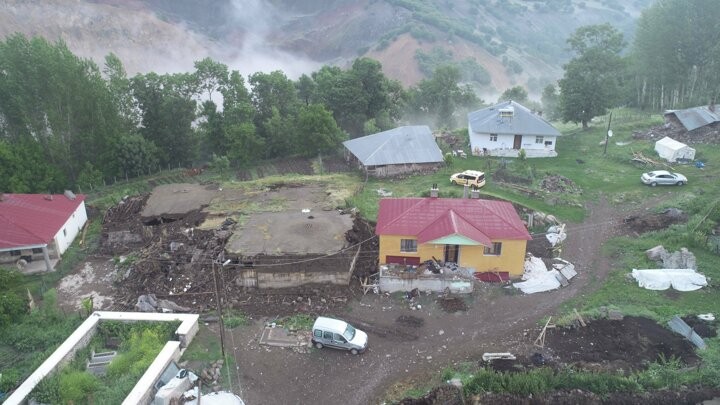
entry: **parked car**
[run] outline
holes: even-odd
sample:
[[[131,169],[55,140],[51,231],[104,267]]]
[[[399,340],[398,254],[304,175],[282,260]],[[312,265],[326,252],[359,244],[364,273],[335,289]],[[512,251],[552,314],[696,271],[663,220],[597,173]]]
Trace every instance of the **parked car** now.
[[[472,170],[465,170],[464,172],[458,173],[453,174],[450,178],[451,184],[465,185],[474,186],[479,188],[485,185],[485,177],[484,172]]]
[[[654,171],[645,173],[641,176],[641,180],[644,184],[652,186],[663,185],[674,185],[681,186],[687,183],[687,178],[683,175],[679,173],[676,173],[663,170]]]
[[[341,320],[325,317],[318,317],[314,323],[312,330],[312,337],[311,341],[316,348],[320,349],[327,346],[333,348],[347,350],[354,354],[362,353],[366,350],[368,343],[368,337],[366,333],[360,330],[355,328],[346,322]]]

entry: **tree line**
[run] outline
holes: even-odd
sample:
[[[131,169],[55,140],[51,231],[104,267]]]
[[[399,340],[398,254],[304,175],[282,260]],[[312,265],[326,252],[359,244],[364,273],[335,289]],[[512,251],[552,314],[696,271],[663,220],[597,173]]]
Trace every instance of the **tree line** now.
[[[659,0],[642,12],[638,21],[635,40],[629,47],[620,32],[608,24],[581,27],[566,41],[574,56],[564,67],[564,75],[557,86],[549,85],[543,90],[542,103],[551,118],[580,123],[586,128],[591,118],[606,114],[608,107],[627,106],[656,111],[685,108],[702,105],[715,105],[720,93],[720,32],[715,25],[720,18],[720,8],[714,0]]]
[[[75,56],[62,41],[51,43],[40,37],[28,38],[18,33],[0,43],[0,192],[55,192],[70,187],[88,188],[103,183],[103,179],[134,177],[166,168],[195,165],[215,159],[224,160],[234,167],[243,167],[260,160],[296,155],[309,156],[335,151],[343,140],[394,128],[403,117],[430,117],[436,126],[454,127],[456,107],[478,108],[480,101],[469,88],[460,84],[461,74],[455,66],[441,66],[431,77],[408,89],[383,75],[380,63],[369,58],[358,58],[347,70],[329,65],[296,80],[289,79],[282,71],[258,72],[245,77],[223,64],[208,58],[196,62],[192,72],[169,74],[146,73],[128,77],[120,58],[113,54],[107,55],[102,69],[90,60]]]
[[[51,43],[40,37],[30,38],[17,34],[0,43],[0,192],[46,192],[102,184],[104,179],[140,176],[164,168],[194,165],[215,159],[233,167],[248,166],[259,160],[295,155],[308,156],[334,151],[344,139],[390,129],[402,123],[428,123],[436,127],[453,128],[460,122],[464,111],[482,107],[483,102],[473,92],[456,65],[438,65],[430,77],[407,89],[384,75],[379,61],[359,57],[347,70],[330,65],[292,81],[282,71],[258,72],[245,77],[223,64],[208,58],[196,62],[192,72],[169,74],[146,73],[129,77],[117,55],[108,55],[101,70],[93,61],[75,56],[63,42]],[[574,56],[564,67],[564,75],[556,85],[549,85],[543,90],[541,107],[527,100],[527,91],[518,86],[506,90],[500,101],[511,99],[544,111],[547,118],[579,123],[586,127],[593,117],[605,114],[610,107],[627,106],[658,110],[716,103],[720,87],[720,30],[714,29],[714,22],[720,20],[720,9],[713,0],[660,0],[644,11],[638,21],[637,36],[629,49],[621,33],[609,24],[581,27],[566,41]]]

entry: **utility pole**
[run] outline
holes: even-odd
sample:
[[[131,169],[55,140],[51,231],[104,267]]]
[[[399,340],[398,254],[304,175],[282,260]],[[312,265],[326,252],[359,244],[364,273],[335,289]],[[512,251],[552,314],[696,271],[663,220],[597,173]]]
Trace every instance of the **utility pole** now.
[[[214,283],[214,287],[216,300],[216,304],[219,321],[220,331],[220,339],[221,349],[223,360],[225,360],[224,337],[225,332],[224,328],[224,324],[222,312],[222,306],[219,293],[216,273],[215,266],[215,261],[213,258],[212,263],[212,272]]]
[[[612,137],[612,131],[610,130],[610,126],[612,118],[612,112],[611,110],[609,117],[607,129],[605,142],[603,155],[605,155],[607,151],[607,147],[609,142],[609,138]]]

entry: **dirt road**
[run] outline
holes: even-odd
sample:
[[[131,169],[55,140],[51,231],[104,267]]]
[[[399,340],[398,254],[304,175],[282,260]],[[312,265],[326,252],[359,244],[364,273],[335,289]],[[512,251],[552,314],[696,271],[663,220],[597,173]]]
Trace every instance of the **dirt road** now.
[[[552,314],[566,300],[588,292],[599,285],[590,281],[605,279],[612,266],[611,259],[602,256],[600,248],[608,238],[621,234],[622,219],[629,214],[601,200],[589,208],[589,215],[584,223],[568,226],[568,238],[562,256],[576,265],[578,275],[568,287],[555,291],[524,296],[515,290],[494,286],[482,286],[469,298],[467,311],[448,314],[435,303],[436,295],[422,296],[419,301],[423,309],[414,311],[401,299],[383,295],[368,295],[350,303],[346,313],[335,314],[369,330],[370,348],[365,354],[358,356],[329,349],[310,349],[306,352],[260,346],[258,342],[262,328],[262,322],[232,331],[230,338],[239,368],[239,379],[233,382],[237,391],[249,405],[269,403],[299,404],[313,402],[319,399],[331,403],[357,404],[380,403],[387,389],[400,381],[424,381],[431,375],[454,363],[477,360],[485,352],[527,352],[537,334],[537,322],[543,317]],[[403,315],[422,319],[414,323],[396,321]]]

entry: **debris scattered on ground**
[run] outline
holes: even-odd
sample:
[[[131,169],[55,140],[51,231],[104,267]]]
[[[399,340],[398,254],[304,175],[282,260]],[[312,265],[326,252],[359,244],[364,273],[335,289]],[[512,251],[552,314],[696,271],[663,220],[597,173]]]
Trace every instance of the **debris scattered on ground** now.
[[[710,338],[718,336],[717,329],[718,323],[716,322],[714,316],[711,314],[700,314],[696,316],[691,315],[680,318],[693,329],[698,335],[704,338]]]
[[[680,142],[688,144],[718,144],[720,141],[720,128],[716,125],[707,125],[696,129],[692,131],[687,131],[682,125],[666,123],[666,124],[652,127],[646,131],[634,131],[631,136],[635,139],[642,139],[654,141],[661,139],[667,136],[672,138]]]
[[[381,188],[376,190],[377,194],[382,197],[389,197],[393,195],[393,192]]]
[[[640,287],[650,290],[666,290],[671,287],[678,291],[692,291],[697,290],[707,285],[707,280],[705,276],[697,272],[693,269],[633,269],[631,275],[638,283]]]
[[[561,272],[554,268],[549,271],[541,258],[535,257],[531,254],[528,254],[524,266],[525,271],[522,277],[523,282],[513,283],[513,286],[523,291],[524,293],[529,294],[557,289],[562,285],[567,285],[568,280]],[[570,268],[565,264],[561,262],[567,270],[568,275],[575,272],[574,267]]]
[[[706,344],[700,335],[695,332],[690,326],[679,317],[675,315],[668,323],[669,328],[685,338],[693,344],[700,349],[706,349],[707,345]]]
[[[191,312],[191,309],[186,307],[181,306],[172,301],[163,299],[158,300],[155,294],[148,294],[139,296],[135,305],[136,310],[140,312],[175,312],[184,313]]]
[[[484,361],[488,362],[489,361],[501,359],[506,360],[515,360],[516,358],[513,354],[508,352],[492,353],[487,353],[487,352],[482,355],[483,362]]]
[[[554,225],[548,228],[545,237],[550,243],[553,248],[565,241],[567,237],[565,230],[565,224],[560,225]]]

